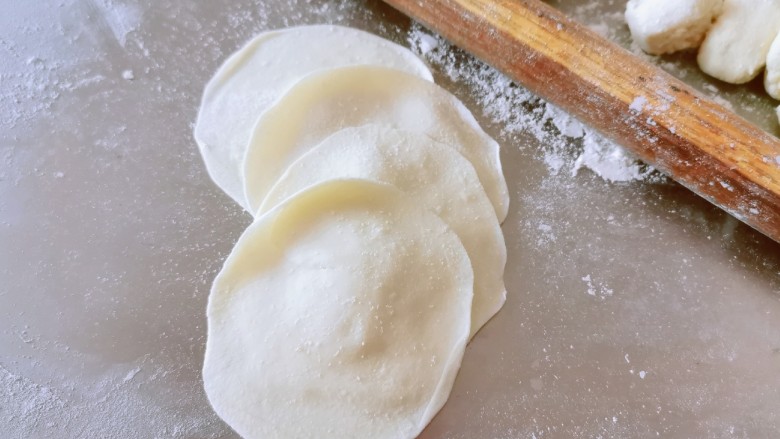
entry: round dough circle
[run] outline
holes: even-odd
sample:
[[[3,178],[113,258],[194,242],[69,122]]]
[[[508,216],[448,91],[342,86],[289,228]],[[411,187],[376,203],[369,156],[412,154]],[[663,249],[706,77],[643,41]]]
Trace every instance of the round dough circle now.
[[[427,137],[378,125],[366,125],[338,131],[294,162],[271,189],[258,211],[259,216],[301,190],[329,180],[340,179],[363,179],[391,185],[405,193],[418,204],[437,214],[458,236],[467,252],[474,272],[474,296],[472,308],[471,337],[505,304],[506,296],[503,274],[506,261],[506,249],[501,229],[490,203],[472,165],[456,151]]]
[[[256,212],[269,190],[290,164],[329,135],[344,128],[373,123],[378,123],[428,136],[454,148],[472,163],[501,223],[506,216],[509,202],[508,191],[501,167],[498,144],[483,131],[466,107],[453,95],[432,83],[396,70],[367,66],[352,66],[313,73],[297,83],[258,119],[244,162],[244,191],[252,212]]]
[[[203,373],[205,391],[215,411],[243,437],[284,438],[323,437],[393,439],[415,437],[441,408],[450,393],[469,334],[473,276],[466,252],[455,234],[435,215],[418,206],[397,189],[359,180],[340,180],[309,188],[257,219],[241,237],[213,284],[207,309],[208,334]]]
[[[349,65],[369,64],[402,70],[425,80],[433,81],[431,72],[419,58],[406,48],[363,31],[334,25],[315,25],[289,28],[260,34],[227,59],[207,85],[204,91],[194,133],[209,174],[216,184],[243,207],[247,208],[241,176],[243,158],[257,117],[291,85],[306,74],[323,69]]]

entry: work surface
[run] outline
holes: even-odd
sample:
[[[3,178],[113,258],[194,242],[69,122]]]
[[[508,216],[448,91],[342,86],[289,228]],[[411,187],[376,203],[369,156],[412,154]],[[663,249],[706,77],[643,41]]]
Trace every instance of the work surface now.
[[[0,320],[0,429],[4,438],[129,437],[231,438],[235,436],[212,412],[203,393],[200,372],[206,333],[205,305],[211,282],[236,239],[252,219],[210,182],[191,134],[202,88],[221,62],[251,36],[262,30],[303,23],[338,23],[368,30],[426,54],[441,85],[458,95],[502,146],[502,158],[512,200],[504,230],[508,248],[506,307],[471,342],[449,402],[421,437],[425,438],[660,437],[777,437],[780,424],[780,247],[681,187],[654,174],[630,182],[608,182],[587,168],[573,172],[584,141],[563,136],[551,109],[460,52],[449,47],[379,1],[322,1],[212,2],[77,0],[30,2],[2,0],[0,20]],[[655,61],[774,133],[779,131],[768,102],[754,87],[744,90],[704,80],[686,55]],[[624,2],[552,2],[616,41],[628,41],[618,13]]]

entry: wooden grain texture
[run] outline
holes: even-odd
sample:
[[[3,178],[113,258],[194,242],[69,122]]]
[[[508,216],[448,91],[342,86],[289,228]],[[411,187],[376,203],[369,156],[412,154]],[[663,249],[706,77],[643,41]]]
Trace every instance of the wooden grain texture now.
[[[506,74],[535,93],[569,112],[627,148],[680,183],[776,241],[780,242],[780,144],[778,139],[704,97],[686,84],[601,37],[549,6],[536,0],[384,0]]]

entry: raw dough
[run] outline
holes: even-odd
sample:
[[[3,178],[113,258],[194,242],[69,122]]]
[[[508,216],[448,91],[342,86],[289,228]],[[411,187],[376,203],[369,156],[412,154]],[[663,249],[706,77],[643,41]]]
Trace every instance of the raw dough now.
[[[776,99],[780,99],[780,33],[775,38],[770,48],[767,58],[765,76],[765,88],[769,95]]]
[[[503,275],[506,259],[506,250],[503,235],[493,209],[472,165],[456,151],[427,137],[378,125],[367,125],[361,127],[345,129],[332,135],[292,164],[270,191],[258,213],[260,215],[301,190],[328,180],[350,178],[364,179],[392,185],[407,194],[415,203],[436,213],[459,237],[469,256],[474,273],[474,294],[471,329],[472,336],[502,307],[506,297]]]
[[[429,82],[397,70],[375,67],[358,66],[339,68],[312,74],[298,82],[258,119],[247,152],[244,165],[245,193],[252,212],[256,212],[271,187],[291,163],[329,135],[343,128],[371,123],[379,123],[428,136],[457,150],[472,163],[500,221],[506,217],[509,199],[500,161],[498,144],[483,131],[471,114],[459,100],[445,90]]]
[[[627,4],[625,17],[633,39],[645,52],[652,54],[663,54],[698,47],[704,38],[714,19],[722,11],[723,0],[630,0]]]
[[[431,82],[433,77],[426,65],[410,51],[389,41],[359,30],[331,25],[314,25],[267,32],[260,34],[227,59],[207,85],[204,92],[194,134],[208,171],[214,182],[243,207],[248,208],[243,192],[242,164],[253,126],[258,116],[292,84],[306,74],[325,68],[359,64],[377,65],[402,70]]]
[[[215,281],[208,302],[208,336],[203,373],[205,390],[215,411],[245,438],[344,438],[400,439],[416,437],[446,401],[461,361],[469,333],[473,278],[468,257],[456,235],[435,215],[418,206],[397,189],[358,180],[329,182],[306,190],[256,220],[241,237]]]
[[[698,55],[698,64],[705,73],[729,83],[738,84],[746,83],[756,77],[764,66],[771,43],[780,31],[780,0],[725,0],[722,13],[718,18],[701,45]]]

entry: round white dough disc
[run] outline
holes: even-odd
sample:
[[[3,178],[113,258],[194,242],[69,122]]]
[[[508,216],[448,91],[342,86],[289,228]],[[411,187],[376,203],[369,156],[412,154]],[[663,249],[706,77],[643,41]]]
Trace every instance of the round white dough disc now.
[[[194,133],[209,174],[216,184],[246,209],[241,176],[243,158],[256,118],[294,82],[309,73],[326,68],[361,64],[376,65],[402,70],[425,80],[432,81],[430,70],[409,50],[389,41],[360,30],[331,25],[315,25],[289,28],[260,34],[227,59],[207,85],[204,91]]]
[[[501,167],[498,144],[483,131],[466,107],[453,95],[432,83],[396,70],[366,66],[352,66],[313,73],[295,84],[257,120],[244,162],[245,194],[252,212],[256,212],[269,190],[290,164],[329,135],[344,128],[377,123],[425,135],[454,148],[472,163],[501,223],[508,212],[508,191]]]
[[[472,336],[503,306],[506,296],[503,274],[506,261],[506,249],[501,229],[493,209],[472,165],[456,151],[427,137],[378,125],[365,125],[336,132],[292,164],[272,188],[258,212],[261,215],[301,190],[329,180],[340,179],[364,179],[392,185],[405,193],[417,204],[434,212],[450,226],[460,239],[469,256],[474,273],[474,293],[471,328]]]
[[[213,284],[207,309],[208,335],[203,373],[205,391],[215,411],[244,438],[345,438],[399,439],[415,437],[441,408],[450,393],[469,336],[473,278],[467,254],[456,235],[436,215],[418,206],[396,188],[358,180],[331,181],[305,190],[256,220],[242,235]]]

